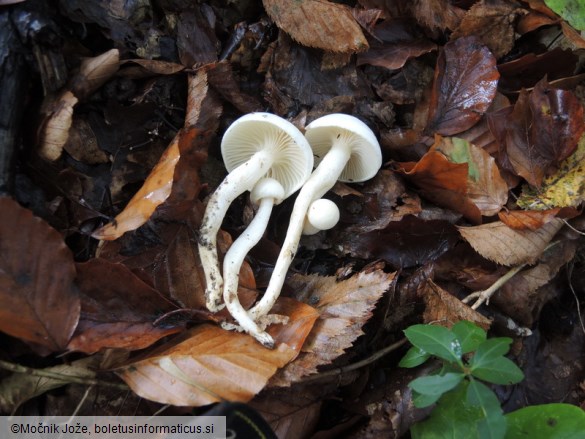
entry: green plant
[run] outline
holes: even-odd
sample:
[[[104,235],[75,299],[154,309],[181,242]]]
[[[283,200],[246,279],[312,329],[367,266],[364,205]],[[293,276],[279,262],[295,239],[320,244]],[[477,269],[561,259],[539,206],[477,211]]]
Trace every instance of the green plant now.
[[[497,396],[484,382],[503,385],[519,383],[524,377],[523,372],[510,360],[504,356],[509,350],[512,339],[503,337],[487,339],[486,331],[470,322],[462,321],[457,323],[450,329],[441,326],[427,325],[414,325],[403,331],[413,346],[398,364],[402,367],[411,368],[422,364],[432,357],[437,357],[443,364],[436,373],[415,379],[409,383],[412,393],[412,399],[415,406],[421,408],[437,403],[428,419],[413,426],[411,430],[412,439],[469,438],[512,439],[520,438],[545,439],[552,438],[565,439],[583,437],[585,430],[585,413],[577,407],[566,404],[551,404],[529,407],[504,415]]]

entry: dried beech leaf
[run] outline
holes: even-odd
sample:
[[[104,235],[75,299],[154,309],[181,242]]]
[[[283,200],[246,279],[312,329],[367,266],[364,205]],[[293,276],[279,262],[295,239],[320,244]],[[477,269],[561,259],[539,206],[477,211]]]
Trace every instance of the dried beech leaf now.
[[[456,134],[466,130],[475,124],[488,109],[496,94],[498,81],[500,75],[496,66],[496,60],[489,50],[474,37],[463,37],[446,44],[438,59],[435,71],[435,76],[431,98],[429,117],[426,130],[429,134],[438,133],[446,136]]]
[[[88,58],[82,61],[78,74],[73,77],[71,81],[70,88],[77,98],[82,100],[88,97],[96,91],[118,71],[120,63],[118,49],[112,49],[96,57]]]
[[[56,352],[65,348],[78,322],[80,311],[80,302],[78,294],[73,285],[75,274],[75,267],[72,254],[57,231],[9,198],[0,198],[0,302],[0,330],[17,338],[40,345]]]
[[[281,0],[263,0],[265,10],[278,27],[287,33],[295,40],[301,44],[307,46],[335,52],[359,52],[368,49],[368,43],[359,25],[354,18],[350,9],[344,5],[322,0],[298,0],[292,6],[289,1]]]
[[[180,342],[169,347],[163,346],[146,358],[135,362],[118,370],[120,377],[140,396],[154,401],[181,406],[200,406],[223,400],[246,402],[263,389],[270,377],[279,369],[296,357],[317,316],[316,311],[307,305],[289,300],[288,304],[278,308],[279,312],[287,311],[291,321],[286,325],[273,325],[268,331],[275,339],[276,347],[273,351],[265,348],[248,335],[226,331],[218,327],[205,324],[198,326],[182,336]],[[288,330],[292,326],[294,331]]]
[[[115,240],[125,233],[136,229],[144,224],[151,216],[154,212],[156,208],[168,198],[171,192],[175,167],[180,158],[179,145],[180,137],[184,131],[179,131],[165,151],[157,164],[153,169],[138,192],[134,195],[126,207],[116,217],[113,221],[100,228],[92,234],[92,237],[103,240]]]
[[[68,139],[70,127],[72,123],[73,111],[74,106],[77,104],[78,100],[71,91],[64,91],[50,107],[48,118],[43,127],[41,135],[39,152],[42,157],[48,160],[53,161],[57,160],[62,154],[63,148]]]
[[[85,263],[77,264],[77,277],[76,282],[80,291],[81,301],[81,315],[78,327],[68,346],[68,350],[94,353],[103,348],[123,348],[133,350],[146,348],[161,338],[183,329],[181,325],[166,325],[162,327],[153,326],[153,322],[164,313],[175,309],[172,303],[161,296],[159,292],[147,285],[123,265],[109,262],[103,259],[95,258]]]
[[[93,379],[97,373],[89,368],[97,368],[99,365],[96,357],[86,357],[68,364],[63,364],[42,369],[41,371],[62,375],[63,379],[41,376],[36,376],[29,374],[15,373],[0,381],[0,410],[4,413],[12,413],[24,402],[51,390],[61,387],[71,382],[68,377]]]
[[[337,283],[336,277],[322,277],[315,275],[294,275],[288,282],[296,292],[296,298],[304,301],[317,302],[316,308],[319,313],[319,317],[310,333],[299,357],[280,371],[271,381],[271,385],[280,386],[288,386],[292,383],[299,381],[302,377],[316,372],[318,366],[328,364],[345,352],[363,332],[361,328],[367,322],[376,303],[383,294],[389,289],[395,278],[395,273],[385,273],[381,270],[370,272],[362,272],[346,280]]]
[[[498,216],[501,221],[511,228],[520,230],[525,229],[536,230],[556,218],[561,209],[559,208],[540,211],[527,211],[525,210],[505,211],[498,212]]]
[[[467,192],[467,198],[476,205],[483,216],[491,216],[496,214],[500,211],[507,201],[508,197],[508,187],[501,175],[494,159],[484,150],[470,143],[465,140],[454,137],[452,138],[441,138],[432,148],[443,153],[454,163],[468,163]]]
[[[555,219],[536,230],[514,230],[500,221],[473,227],[459,227],[458,229],[461,234],[480,255],[501,265],[511,266],[526,263],[532,263],[537,260],[554,236],[564,224],[561,219]]]
[[[429,279],[422,285],[418,292],[423,298],[425,305],[425,310],[423,314],[423,320],[425,323],[438,322],[450,326],[458,321],[465,320],[473,322],[487,331],[491,325],[491,321],[467,305],[463,303],[457,298],[449,293]]]

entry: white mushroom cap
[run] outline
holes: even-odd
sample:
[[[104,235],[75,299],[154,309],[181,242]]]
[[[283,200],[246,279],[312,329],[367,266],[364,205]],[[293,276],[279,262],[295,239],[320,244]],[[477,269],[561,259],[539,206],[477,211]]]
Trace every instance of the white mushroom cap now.
[[[303,234],[308,235],[312,235],[324,230],[328,230],[334,227],[339,222],[340,216],[339,208],[333,201],[326,199],[319,199],[312,202],[307,212],[303,229]]]
[[[262,199],[269,198],[273,200],[273,204],[277,205],[281,203],[285,197],[284,190],[283,186],[276,180],[272,178],[263,178],[255,185],[250,194],[250,199],[252,203],[258,205]]]
[[[376,174],[382,165],[382,157],[380,147],[375,135],[369,127],[358,119],[349,115],[337,113],[324,116],[307,125],[305,135],[312,147],[315,158],[315,166],[317,166],[330,149],[335,140],[343,136],[351,146],[351,157],[338,179],[343,182],[359,182],[368,180]]]
[[[307,148],[307,141],[297,128],[288,121],[270,113],[251,113],[237,119],[226,131],[222,139],[221,150],[225,166],[229,172],[246,162],[255,153],[261,150],[271,151],[274,155],[273,163],[264,176],[277,180],[284,188],[286,198],[299,189],[311,173],[313,165],[313,159],[310,148]]]

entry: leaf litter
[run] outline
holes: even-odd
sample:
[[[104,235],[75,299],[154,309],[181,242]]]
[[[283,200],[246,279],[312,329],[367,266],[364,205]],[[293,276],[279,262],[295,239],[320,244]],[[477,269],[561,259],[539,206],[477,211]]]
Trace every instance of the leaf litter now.
[[[584,120],[577,51],[583,42],[570,25],[539,2],[419,2],[368,0],[341,3],[307,0],[292,11],[278,1],[228,3],[212,0],[191,5],[99,5],[67,0],[58,13],[69,48],[53,59],[65,76],[54,82],[44,68],[34,80],[50,91],[45,98],[32,95],[41,87],[25,87],[39,120],[32,122],[39,137],[25,146],[15,171],[13,199],[0,199],[0,241],[1,253],[3,358],[37,368],[98,381],[115,371],[137,395],[164,405],[198,406],[225,399],[248,401],[270,421],[281,437],[321,434],[354,437],[398,437],[425,414],[409,409],[408,381],[396,366],[400,354],[390,353],[355,370],[343,368],[393,345],[411,323],[469,320],[506,335],[511,321],[532,331],[534,336],[516,339],[515,355],[531,359],[526,368],[536,370],[559,350],[561,358],[573,358],[546,319],[550,310],[579,319],[574,300],[582,300],[580,245],[575,230],[582,230]],[[222,330],[218,325],[230,317],[225,312],[214,315],[204,309],[204,279],[197,250],[197,234],[207,197],[225,175],[218,147],[223,132],[239,115],[261,109],[288,118],[300,128],[330,111],[354,114],[370,126],[382,142],[385,165],[374,179],[363,184],[337,185],[327,196],[339,205],[342,219],[334,229],[304,238],[275,312],[291,316],[291,323],[269,327],[278,348],[269,352],[246,335]],[[292,201],[276,207],[266,235],[241,268],[239,294],[243,305],[250,307],[262,292],[280,246]],[[47,394],[48,410],[73,412],[73,393],[54,394],[67,380],[37,381],[35,376],[12,374],[0,380],[0,409],[27,414],[40,394]],[[219,236],[221,257],[254,215],[252,206],[242,196],[229,211]],[[475,310],[460,300],[472,292],[489,289],[511,270],[517,271],[492,297],[489,303]],[[584,400],[577,363],[563,384],[571,402],[578,404]],[[526,403],[540,403],[538,374],[531,374],[519,388]],[[103,410],[108,413],[134,412],[111,399]],[[89,365],[94,351],[110,360]],[[90,31],[85,36],[75,31],[79,25]],[[551,28],[560,41],[551,43]],[[15,12],[27,11],[26,1]]]

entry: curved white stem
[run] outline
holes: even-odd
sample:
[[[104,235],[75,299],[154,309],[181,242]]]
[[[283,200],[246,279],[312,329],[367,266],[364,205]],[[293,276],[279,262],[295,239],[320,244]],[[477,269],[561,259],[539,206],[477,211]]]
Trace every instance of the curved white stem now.
[[[233,243],[224,257],[223,271],[224,275],[224,285],[223,296],[227,309],[243,330],[251,335],[262,344],[269,348],[274,348],[274,342],[272,337],[260,328],[250,317],[239,301],[238,296],[239,271],[247,253],[258,243],[267,227],[274,202],[274,198],[262,198],[260,202],[259,208],[255,216],[246,229]]]
[[[221,299],[223,281],[219,267],[219,261],[217,253],[217,234],[230,204],[241,194],[252,189],[256,182],[264,176],[273,162],[273,158],[267,152],[259,151],[253,155],[250,159],[229,173],[209,199],[200,229],[198,249],[206,281],[206,288],[205,295],[207,308],[214,313],[222,308]]]
[[[267,289],[264,295],[258,303],[248,311],[249,316],[256,321],[269,312],[279,295],[285,280],[286,274],[296,253],[302,232],[306,214],[311,203],[325,194],[336,182],[348,161],[352,150],[346,141],[336,141],[302,188],[295,202],[286,236]]]

